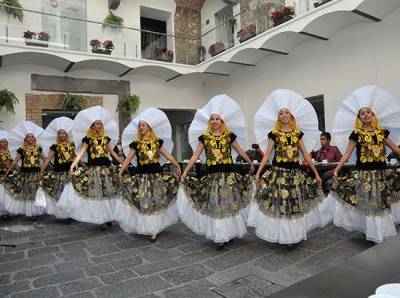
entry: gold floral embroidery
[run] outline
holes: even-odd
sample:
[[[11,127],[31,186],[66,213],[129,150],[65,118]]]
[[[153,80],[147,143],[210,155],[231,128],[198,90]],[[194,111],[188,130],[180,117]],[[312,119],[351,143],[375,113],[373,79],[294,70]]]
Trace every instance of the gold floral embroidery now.
[[[9,167],[13,160],[9,152],[8,151],[6,152],[0,152],[0,171],[4,171]]]
[[[108,140],[106,136],[104,136],[99,138],[87,137],[89,141],[90,155],[91,159],[96,159],[104,157],[110,158],[110,155],[107,149],[108,144]]]
[[[61,164],[72,162],[74,162],[73,161],[75,157],[75,147],[74,143],[69,143],[67,144],[57,144],[58,159],[58,163]]]
[[[210,132],[206,132],[203,136],[207,159],[207,165],[210,166],[220,164],[232,164],[233,162],[231,155],[230,142],[231,133],[223,133],[219,136],[216,136]]]
[[[142,140],[138,141],[138,160],[140,165],[143,165],[155,163],[159,163],[160,158],[160,154],[159,152],[160,148],[159,144],[159,140],[157,139],[155,140],[152,139],[148,140]]]
[[[285,132],[280,130],[273,130],[272,133],[275,137],[275,158],[277,162],[299,162],[299,149],[298,145],[299,145],[300,130],[295,129],[289,132]]]
[[[41,155],[39,146],[36,145],[31,148],[26,147],[22,147],[23,154],[22,163],[22,167],[25,168],[39,168],[40,166],[40,155]]]
[[[361,163],[384,162],[386,154],[385,145],[385,137],[383,128],[379,128],[372,131],[367,131],[360,129],[356,129],[355,132],[358,136],[358,142],[360,146],[360,155],[359,159]]]

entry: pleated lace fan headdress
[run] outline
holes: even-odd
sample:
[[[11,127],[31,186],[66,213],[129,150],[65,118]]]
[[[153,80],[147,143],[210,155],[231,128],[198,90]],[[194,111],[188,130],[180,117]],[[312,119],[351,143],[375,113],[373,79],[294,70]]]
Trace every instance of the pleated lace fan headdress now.
[[[118,141],[119,135],[119,130],[117,122],[113,119],[110,113],[104,108],[100,106],[94,106],[81,111],[75,117],[72,130],[73,130],[73,137],[77,154],[80,150],[82,145],[82,140],[87,134],[87,132],[90,127],[96,120],[100,120],[103,124],[105,135],[109,137],[111,140],[110,142],[112,146],[115,146]],[[85,155],[84,160],[88,157]]]
[[[277,89],[270,94],[256,113],[254,120],[254,131],[257,143],[264,151],[268,146],[268,133],[275,129],[275,124],[278,118],[279,111],[283,108],[287,108],[295,118],[298,129],[304,132],[303,141],[308,151],[311,151],[319,140],[320,132],[318,128],[318,117],[311,103],[295,92],[285,89]]]
[[[36,124],[30,121],[24,121],[15,127],[10,131],[8,136],[9,148],[10,153],[14,159],[16,152],[23,144],[25,138],[28,133],[32,133],[35,137],[38,144],[39,144],[39,137],[42,133],[43,132],[43,128],[42,128]]]
[[[0,128],[0,140],[6,139],[7,141],[8,137],[8,132],[4,130],[1,130]]]
[[[197,111],[191,124],[188,132],[189,142],[194,152],[198,144],[198,137],[207,131],[208,125],[208,121],[211,115],[215,113],[219,115],[229,130],[234,133],[237,137],[236,141],[239,143],[242,148],[246,148],[247,146],[246,130],[245,117],[238,103],[230,97],[224,94],[213,96],[205,106]],[[236,150],[232,150],[232,155],[235,161],[237,154]],[[204,161],[205,159],[204,150],[200,158]]]
[[[124,153],[127,157],[130,149],[129,144],[137,139],[138,127],[140,121],[145,121],[151,128],[155,133],[158,138],[163,140],[163,146],[171,153],[173,148],[172,134],[172,130],[170,122],[167,116],[164,112],[159,109],[155,108],[148,108],[140,113],[137,117],[134,118],[128,126],[124,129],[121,140]],[[160,156],[160,163],[164,164],[167,160],[162,156]],[[136,166],[137,163],[135,157],[131,162]]]
[[[333,128],[333,136],[336,144],[341,152],[344,153],[349,143],[349,136],[355,127],[355,120],[360,109],[364,107],[368,107],[371,109],[378,119],[380,126],[389,130],[391,139],[395,142],[399,141],[400,131],[400,105],[389,92],[375,85],[368,85],[359,88],[354,91],[342,101],[334,119]],[[351,162],[355,162],[356,158],[355,149],[350,159]],[[392,150],[386,150],[388,155]]]
[[[56,143],[58,132],[61,129],[65,130],[68,135],[69,139],[72,139],[72,134],[73,120],[67,117],[58,117],[51,121],[42,134],[40,135],[39,142],[42,147],[45,156],[47,156],[49,151],[50,146]]]

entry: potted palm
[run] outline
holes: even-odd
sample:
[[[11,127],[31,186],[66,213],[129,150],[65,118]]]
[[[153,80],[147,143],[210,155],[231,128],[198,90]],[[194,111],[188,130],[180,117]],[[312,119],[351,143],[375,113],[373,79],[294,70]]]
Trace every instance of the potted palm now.
[[[14,93],[6,89],[2,89],[4,90],[0,90],[0,111],[4,109],[7,112],[15,113],[15,106],[18,102],[18,99]]]
[[[62,94],[59,98],[59,103],[64,109],[69,110],[81,110],[85,108],[86,108],[87,103],[83,96],[70,94],[68,92],[64,94]]]
[[[7,14],[11,15],[16,19],[18,19],[21,23],[23,20],[23,8],[21,4],[20,5],[19,0],[2,0],[0,3],[2,5],[0,8],[4,10]]]

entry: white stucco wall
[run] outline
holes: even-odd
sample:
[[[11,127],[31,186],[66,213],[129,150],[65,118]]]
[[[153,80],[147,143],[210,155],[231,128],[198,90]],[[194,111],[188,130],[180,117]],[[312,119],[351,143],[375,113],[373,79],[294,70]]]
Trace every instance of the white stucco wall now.
[[[348,95],[355,89],[367,84],[375,84],[389,91],[400,102],[400,88],[398,72],[400,68],[400,39],[396,37],[400,26],[400,8],[380,22],[371,22],[359,23],[346,28],[336,34],[328,41],[314,40],[303,44],[292,50],[288,56],[273,54],[258,63],[256,67],[243,67],[236,71],[229,77],[219,77],[208,80],[205,88],[208,98],[223,92],[235,98],[240,104],[245,112],[248,128],[249,144],[254,141],[253,124],[254,114],[268,95],[277,88],[286,88],[297,92],[306,97],[323,94],[325,102],[325,114],[326,130],[331,131],[334,117],[342,99]]]

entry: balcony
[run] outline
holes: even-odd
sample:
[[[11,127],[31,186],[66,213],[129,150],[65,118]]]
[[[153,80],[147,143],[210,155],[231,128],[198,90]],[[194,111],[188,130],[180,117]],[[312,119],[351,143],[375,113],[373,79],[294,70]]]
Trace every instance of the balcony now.
[[[217,75],[228,76],[239,67],[254,67],[262,59],[269,55],[289,55],[292,49],[309,40],[327,41],[336,33],[348,26],[362,22],[378,22],[391,12],[400,7],[400,0],[343,0],[317,1],[311,5],[309,0],[285,1],[295,5],[291,8],[275,0],[254,0],[249,8],[220,23],[197,38],[188,38],[120,26],[107,26],[103,23],[23,9],[24,19],[22,23],[9,17],[0,19],[0,44],[1,66],[17,64],[35,64],[47,66],[66,72],[87,69],[97,69],[122,77],[129,73],[151,75],[169,81],[180,77],[195,78],[202,76]],[[2,6],[1,8],[16,9]]]

